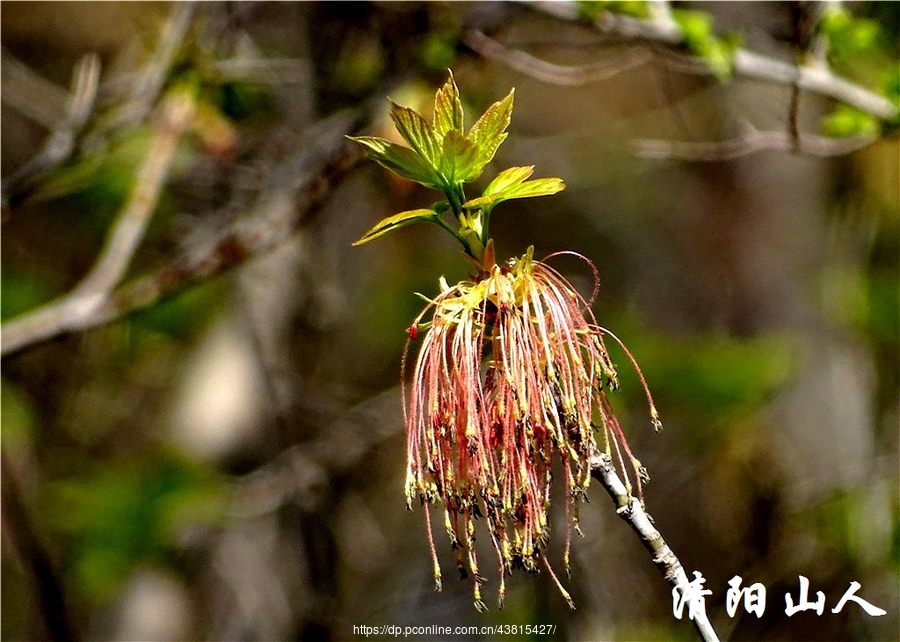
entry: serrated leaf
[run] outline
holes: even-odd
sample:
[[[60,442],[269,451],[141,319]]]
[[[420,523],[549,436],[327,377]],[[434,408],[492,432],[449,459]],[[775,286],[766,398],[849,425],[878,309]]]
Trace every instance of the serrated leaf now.
[[[354,137],[348,136],[348,138],[366,147],[369,156],[379,164],[405,178],[433,188],[440,188],[440,180],[434,168],[432,167],[413,150],[393,143],[383,138],[366,136]]]
[[[550,195],[555,194],[565,189],[565,182],[560,178],[553,177],[549,178],[543,178],[526,181],[518,185],[515,185],[494,196],[502,195],[506,198],[524,198]]]
[[[493,158],[497,149],[507,136],[505,132],[510,123],[515,91],[514,88],[505,98],[491,105],[472,127],[468,135],[469,140],[473,142],[479,149],[479,162],[482,168]]]
[[[433,209],[418,209],[416,210],[404,211],[383,219],[352,245],[356,246],[361,245],[384,235],[397,229],[419,222],[436,222],[441,214]]]
[[[490,182],[483,192],[483,196],[489,196],[502,191],[514,185],[522,183],[533,174],[534,166],[523,166],[519,167],[512,167],[502,171]]]
[[[446,84],[436,93],[435,100],[433,127],[435,133],[438,138],[443,139],[450,130],[463,131],[464,121],[463,110],[457,87],[451,72]]]
[[[409,108],[401,106],[391,102],[390,115],[398,131],[403,138],[411,147],[416,152],[433,168],[437,168],[441,158],[441,146],[431,125],[417,112]]]
[[[462,182],[470,182],[479,176],[484,166],[479,164],[480,152],[477,146],[473,143],[461,132],[457,130],[449,130],[443,140],[440,173],[448,184],[456,184]]]
[[[535,197],[555,194],[565,189],[565,182],[559,178],[541,178],[528,181],[512,183],[503,189],[489,194],[486,188],[484,196],[463,203],[465,208],[480,208],[488,212],[499,203],[510,199]],[[521,170],[530,168],[509,168]]]

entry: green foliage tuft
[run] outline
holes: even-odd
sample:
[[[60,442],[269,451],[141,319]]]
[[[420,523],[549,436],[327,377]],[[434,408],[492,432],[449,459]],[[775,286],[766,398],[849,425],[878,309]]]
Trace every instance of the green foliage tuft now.
[[[383,219],[354,244],[359,245],[416,222],[431,222],[439,224],[455,236],[469,255],[480,262],[488,242],[488,220],[493,207],[505,200],[555,194],[566,187],[560,178],[551,178],[526,181],[533,171],[533,167],[516,167],[506,170],[491,182],[479,198],[466,200],[463,186],[479,178],[506,138],[514,103],[514,89],[504,98],[491,104],[466,134],[464,112],[458,89],[451,72],[446,83],[435,93],[434,114],[431,122],[414,110],[391,102],[390,114],[397,131],[409,147],[396,144],[382,138],[369,136],[349,137],[365,147],[369,156],[384,167],[405,178],[444,192],[447,200],[429,208],[406,211]],[[451,210],[458,221],[455,229],[443,220],[443,215]]]

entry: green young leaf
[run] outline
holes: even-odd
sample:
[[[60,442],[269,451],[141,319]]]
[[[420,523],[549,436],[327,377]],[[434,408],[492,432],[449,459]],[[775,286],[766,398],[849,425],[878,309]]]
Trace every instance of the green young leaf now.
[[[452,130],[463,131],[464,121],[463,110],[457,87],[451,72],[446,84],[436,93],[434,110],[433,129],[438,138],[445,138],[447,133]]]
[[[472,127],[468,135],[469,140],[479,148],[479,173],[487,163],[491,161],[497,149],[507,136],[505,132],[510,122],[514,99],[514,88],[505,98],[491,105]]]
[[[561,178],[545,178],[530,180],[525,180],[533,174],[533,166],[526,167],[513,167],[503,171],[486,187],[481,197],[465,202],[464,207],[469,209],[480,208],[488,212],[495,206],[503,201],[517,198],[527,198],[554,194],[565,189],[565,185]]]
[[[390,115],[398,131],[403,138],[411,147],[416,152],[433,168],[437,169],[441,156],[441,145],[431,125],[417,112],[409,108],[401,106],[391,102]]]
[[[453,185],[463,182],[470,182],[479,176],[483,167],[479,164],[480,152],[478,147],[467,138],[459,130],[449,130],[443,140],[443,147],[439,170],[442,177],[446,180],[448,185]]]
[[[512,167],[502,171],[490,182],[483,192],[483,196],[489,196],[502,191],[514,185],[520,184],[532,175],[534,170],[534,166],[522,166],[520,167]]]
[[[408,179],[436,189],[441,189],[440,179],[435,169],[431,166],[413,150],[393,143],[383,138],[364,136],[356,137],[348,136],[349,139],[359,143],[366,147],[369,156],[381,165],[403,177]]]
[[[488,212],[499,203],[511,199],[535,197],[555,194],[565,189],[565,184],[563,180],[558,178],[541,178],[513,185],[503,190],[468,201],[464,204],[464,208],[480,208]]]
[[[561,178],[553,177],[530,180],[511,187],[498,194],[494,195],[495,197],[503,195],[505,199],[520,198],[525,198],[550,195],[555,194],[565,189],[565,183]]]
[[[399,228],[420,222],[432,222],[437,223],[440,218],[440,212],[435,209],[426,208],[407,211],[402,212],[383,219],[352,245],[356,246],[361,245],[384,235]]]

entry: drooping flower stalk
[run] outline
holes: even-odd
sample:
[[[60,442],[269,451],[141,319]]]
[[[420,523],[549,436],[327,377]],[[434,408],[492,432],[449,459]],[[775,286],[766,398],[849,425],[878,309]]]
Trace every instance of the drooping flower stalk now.
[[[543,564],[571,606],[572,599],[557,578],[547,558],[552,471],[555,464],[562,468],[567,498],[568,525],[563,563],[568,574],[571,529],[578,530],[578,500],[585,496],[591,477],[589,458],[596,453],[595,432],[602,433],[604,452],[614,453],[627,480],[629,467],[636,473],[638,496],[646,473],[629,448],[604,391],[617,386],[617,376],[603,339],[604,330],[596,324],[588,302],[549,264],[534,260],[531,249],[522,257],[484,271],[474,279],[451,287],[443,281],[442,291],[420,314],[413,327],[428,327],[414,369],[412,390],[406,416],[408,445],[407,500],[439,505],[461,576],[473,575],[476,608],[484,608],[481,592],[482,579],[475,553],[475,520],[484,515],[499,564],[499,603],[503,603],[506,575],[517,568],[536,574]],[[440,568],[435,556],[435,579],[440,585]],[[651,402],[651,417],[658,421]],[[431,321],[422,321],[431,312]]]
[[[505,597],[505,578],[516,568],[535,574],[544,566],[569,604],[575,605],[548,561],[550,492],[554,469],[562,470],[567,523],[563,564],[568,575],[571,532],[578,529],[578,508],[591,480],[591,463],[601,451],[616,461],[631,493],[629,469],[634,473],[639,499],[647,473],[632,453],[605,393],[619,386],[616,373],[603,337],[617,338],[597,324],[590,307],[597,293],[597,273],[590,261],[580,256],[594,271],[595,291],[586,301],[563,276],[544,261],[534,260],[532,247],[522,257],[497,264],[488,230],[492,209],[503,201],[555,194],[566,187],[560,178],[531,179],[533,166],[511,167],[500,172],[475,199],[465,199],[464,184],[477,180],[504,140],[512,111],[514,92],[490,106],[466,133],[462,105],[452,75],[436,94],[431,122],[414,110],[391,103],[391,118],[409,148],[372,136],[354,137],[382,167],[444,193],[445,201],[385,218],[355,243],[359,245],[416,222],[433,222],[454,236],[477,271],[471,279],[451,286],[442,278],[440,291],[410,326],[410,341],[426,330],[415,364],[409,403],[404,402],[408,459],[406,495],[409,508],[417,500],[424,504],[437,589],[441,588],[441,572],[433,536],[430,507],[439,507],[461,577],[473,576],[475,607],[486,609],[480,590],[484,581],[476,554],[476,519],[484,518],[498,560],[500,605]],[[647,390],[653,426],[660,427],[655,407]]]

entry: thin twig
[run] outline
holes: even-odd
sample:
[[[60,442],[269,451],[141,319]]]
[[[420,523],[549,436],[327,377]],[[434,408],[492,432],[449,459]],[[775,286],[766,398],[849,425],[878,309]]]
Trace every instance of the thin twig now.
[[[795,84],[804,90],[837,100],[883,120],[888,120],[896,117],[898,112],[897,107],[888,99],[870,91],[835,74],[828,67],[807,65],[799,66],[780,61],[740,48],[733,53],[733,65],[735,74],[746,78],[765,81],[789,86]]]
[[[631,146],[638,157],[663,159],[668,158],[693,161],[722,161],[749,155],[761,151],[796,152],[818,157],[829,157],[847,154],[865,147],[877,140],[877,135],[863,135],[840,138],[832,138],[807,134],[799,135],[795,138],[790,131],[760,131],[748,123],[744,123],[744,132],[738,137],[723,141],[704,142],[693,142],[645,139],[634,141]]]
[[[174,2],[171,13],[160,33],[156,47],[133,88],[129,101],[125,104],[115,125],[138,122],[146,118],[162,88],[176,55],[184,40],[196,6],[196,2]]]
[[[792,88],[789,108],[788,113],[788,135],[790,142],[790,147],[791,151],[798,152],[802,150],[801,136],[799,126],[799,107],[801,92],[799,86],[795,84]]]
[[[74,68],[71,94],[66,94],[66,114],[48,127],[51,131],[40,151],[2,181],[2,191],[4,200],[8,201],[13,193],[22,186],[30,183],[39,175],[67,159],[74,149],[76,137],[87,121],[91,113],[97,94],[100,72],[99,57],[95,54],[88,54],[81,59]],[[27,116],[42,111],[48,112],[41,118],[49,118],[56,108],[43,103],[48,93],[54,97],[52,102],[59,98],[61,89],[50,83],[41,79],[24,65],[4,52],[3,63],[3,99]],[[29,94],[29,87],[37,93]]]
[[[111,232],[100,256],[91,271],[75,289],[73,295],[87,299],[105,296],[122,277],[144,234],[164,183],[179,140],[191,120],[195,105],[193,97],[182,94],[173,94],[164,104],[160,128],[148,152],[146,159],[137,176],[134,190]]]
[[[25,65],[9,52],[4,49],[0,53],[0,89],[0,97],[3,103],[12,107],[32,121],[51,131],[65,119],[67,107],[70,103],[70,97],[64,88],[44,78]]]
[[[565,86],[577,86],[609,79],[619,74],[649,62],[653,56],[649,51],[642,49],[632,49],[612,59],[592,64],[573,66],[561,65],[542,60],[520,50],[510,49],[478,30],[472,30],[466,34],[465,41],[467,45],[487,59],[500,62],[517,71],[543,82]]]
[[[795,59],[802,60],[814,43],[817,24],[821,16],[817,8],[803,3],[795,3],[790,6],[790,12],[793,34],[793,45],[795,49]],[[801,147],[799,121],[801,90],[799,84],[795,83],[791,87],[791,92],[788,110],[787,130],[790,137],[792,151],[798,152]],[[823,56],[817,64],[827,64],[827,59]],[[825,41],[820,33],[817,38]]]
[[[646,549],[652,554],[654,563],[667,581],[674,589],[687,586],[689,581],[681,562],[655,527],[638,499],[632,496],[619,477],[611,457],[605,454],[596,454],[591,459],[592,477],[601,483],[612,499],[617,513],[637,533]],[[707,617],[704,608],[693,612],[691,618],[694,625],[704,642],[718,642],[718,637]]]
[[[54,336],[62,331],[80,328],[108,299],[110,291],[122,278],[142,238],[153,213],[180,138],[190,122],[194,109],[194,98],[178,91],[163,102],[161,124],[138,173],[132,193],[116,220],[98,259],[89,273],[71,292],[59,299],[10,321],[2,326],[2,354],[13,352],[30,343]]]

